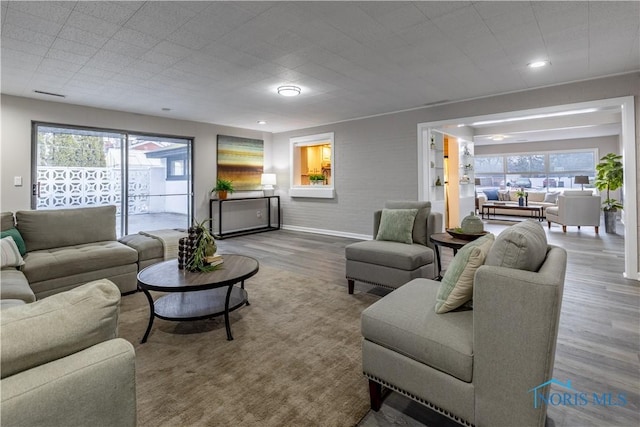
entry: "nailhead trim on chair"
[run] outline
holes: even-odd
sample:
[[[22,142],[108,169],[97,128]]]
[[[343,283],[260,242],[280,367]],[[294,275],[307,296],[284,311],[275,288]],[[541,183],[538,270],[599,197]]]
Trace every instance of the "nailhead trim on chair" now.
[[[397,287],[393,287],[388,285],[381,284],[352,277],[346,276],[346,279],[351,280],[357,281],[368,284],[393,290],[397,289]]]
[[[475,427],[474,425],[463,419],[423,399],[413,395],[399,388],[365,372],[363,373],[367,378],[376,382],[413,400],[433,410],[462,425],[469,427]]]

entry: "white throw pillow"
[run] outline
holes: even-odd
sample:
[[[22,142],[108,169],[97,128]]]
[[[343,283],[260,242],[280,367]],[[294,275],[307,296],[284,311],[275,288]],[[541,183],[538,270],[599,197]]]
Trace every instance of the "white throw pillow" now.
[[[11,236],[7,236],[7,237],[0,239],[1,255],[1,268],[10,267],[18,267],[24,265],[24,261],[13,238]]]

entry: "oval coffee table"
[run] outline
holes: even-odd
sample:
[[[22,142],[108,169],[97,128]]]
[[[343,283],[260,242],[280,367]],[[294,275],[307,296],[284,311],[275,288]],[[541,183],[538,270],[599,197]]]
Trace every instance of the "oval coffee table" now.
[[[150,307],[150,316],[148,326],[141,343],[145,343],[151,330],[155,317],[171,321],[190,321],[201,320],[224,315],[227,336],[227,340],[233,340],[230,327],[229,313],[245,305],[249,305],[247,292],[244,288],[244,281],[257,273],[259,269],[259,262],[253,258],[247,256],[227,254],[222,256],[224,261],[221,269],[210,272],[194,272],[178,269],[177,259],[166,261],[149,266],[140,271],[137,276],[138,288],[144,292]],[[149,291],[157,291],[167,293],[159,298],[154,302]],[[240,287],[233,286],[237,283],[241,283]]]

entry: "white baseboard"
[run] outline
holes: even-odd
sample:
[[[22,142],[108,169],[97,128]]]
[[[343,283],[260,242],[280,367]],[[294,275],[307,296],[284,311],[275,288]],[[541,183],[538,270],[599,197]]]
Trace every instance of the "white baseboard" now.
[[[625,277],[627,279],[633,280],[640,281],[640,272],[633,272],[631,273],[623,272],[623,277]]]
[[[362,240],[372,240],[372,236],[354,233],[332,230],[320,229],[288,225],[283,225],[282,228],[286,230],[297,231],[318,234],[350,238]]]

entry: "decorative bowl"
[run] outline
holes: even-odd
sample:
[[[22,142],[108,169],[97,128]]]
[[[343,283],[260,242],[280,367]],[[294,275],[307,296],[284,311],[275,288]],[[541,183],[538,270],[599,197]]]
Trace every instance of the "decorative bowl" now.
[[[455,229],[448,228],[450,229],[446,229],[447,233],[451,235],[453,237],[458,238],[463,240],[472,241],[488,233],[487,231],[484,231],[480,233],[472,233],[472,234],[460,232]]]

